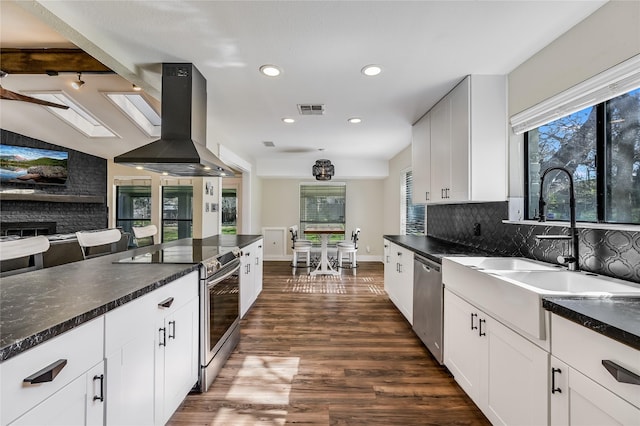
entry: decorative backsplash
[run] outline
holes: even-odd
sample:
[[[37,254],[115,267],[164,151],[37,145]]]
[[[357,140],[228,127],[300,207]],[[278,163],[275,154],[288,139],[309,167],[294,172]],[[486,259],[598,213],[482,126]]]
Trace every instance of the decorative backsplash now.
[[[542,225],[505,224],[501,221],[508,218],[508,202],[491,202],[489,203],[473,203],[446,205],[428,205],[427,210],[427,235],[445,240],[462,244],[499,255],[510,256],[521,256],[552,263],[557,263],[556,258],[562,254],[566,254],[567,242],[550,240],[539,240],[534,237],[541,234],[568,233],[568,228],[561,228]],[[579,229],[579,263],[581,269],[599,274],[636,282],[640,282],[640,232],[594,229]],[[473,235],[478,223],[480,227],[480,236]]]

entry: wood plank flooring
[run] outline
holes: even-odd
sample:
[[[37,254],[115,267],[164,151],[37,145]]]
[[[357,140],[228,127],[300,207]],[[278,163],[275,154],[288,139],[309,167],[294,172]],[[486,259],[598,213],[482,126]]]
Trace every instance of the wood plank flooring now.
[[[489,425],[488,421],[454,381],[450,374],[434,360],[384,291],[383,264],[378,262],[361,262],[356,275],[347,269],[341,277],[310,277],[300,268],[294,276],[288,262],[265,262],[263,291],[241,324],[241,339],[238,346],[207,393],[189,395],[169,422],[171,426],[194,425],[274,425],[296,424],[315,425]]]

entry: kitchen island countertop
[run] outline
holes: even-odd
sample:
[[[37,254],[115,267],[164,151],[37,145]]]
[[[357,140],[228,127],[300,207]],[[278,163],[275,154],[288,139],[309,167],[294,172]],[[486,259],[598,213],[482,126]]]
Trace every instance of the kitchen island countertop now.
[[[198,269],[198,264],[115,264],[112,263],[129,256],[151,252],[163,247],[196,243],[226,247],[244,247],[260,239],[262,235],[220,235],[201,240],[186,239],[131,250],[2,278],[0,285],[0,362],[5,360],[152,291]]]

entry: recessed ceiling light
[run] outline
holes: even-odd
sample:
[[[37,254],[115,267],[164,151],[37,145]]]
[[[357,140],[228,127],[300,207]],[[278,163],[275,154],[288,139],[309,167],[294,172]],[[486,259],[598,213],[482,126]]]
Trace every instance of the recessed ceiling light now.
[[[132,84],[132,89],[135,91],[140,91],[143,89],[135,84]]]
[[[280,68],[274,65],[264,65],[259,68],[259,69],[261,73],[267,76],[271,77],[275,77],[281,74],[281,72]]]
[[[363,67],[361,71],[364,75],[369,76],[375,76],[381,73],[382,70],[380,66],[376,65],[368,65],[364,67]]]
[[[142,170],[145,169],[141,166],[136,166],[135,168],[138,170]]]
[[[285,123],[290,124],[295,122],[296,121],[292,118],[284,118],[281,120]]]
[[[358,124],[362,122],[361,118],[355,117],[353,117],[348,119],[348,122],[352,124]]]

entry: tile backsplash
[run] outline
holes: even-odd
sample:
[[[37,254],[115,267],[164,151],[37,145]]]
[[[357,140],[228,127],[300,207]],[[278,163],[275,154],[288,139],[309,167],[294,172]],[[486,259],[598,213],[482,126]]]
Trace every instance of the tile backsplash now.
[[[550,234],[567,233],[569,229],[541,225],[505,224],[501,221],[508,218],[508,202],[491,202],[442,205],[428,205],[427,210],[427,235],[445,240],[462,244],[499,255],[510,256],[521,256],[557,264],[557,255],[566,254],[567,241],[539,240],[534,237],[540,234]],[[640,232],[594,229],[579,229],[579,263],[582,270],[640,283]],[[473,234],[479,223],[480,236]]]

